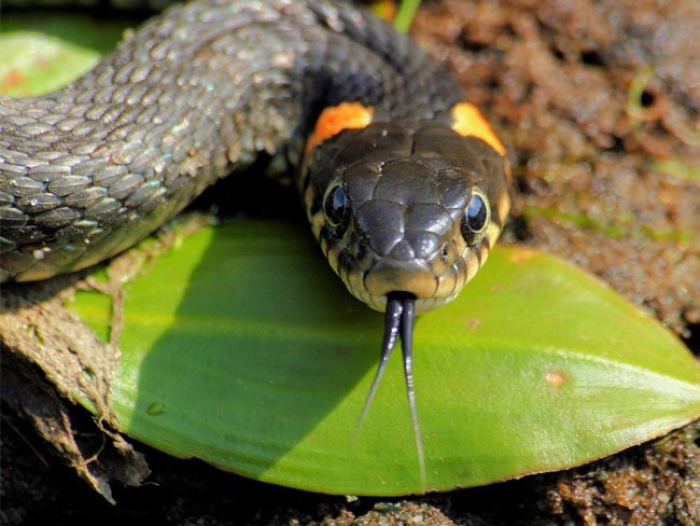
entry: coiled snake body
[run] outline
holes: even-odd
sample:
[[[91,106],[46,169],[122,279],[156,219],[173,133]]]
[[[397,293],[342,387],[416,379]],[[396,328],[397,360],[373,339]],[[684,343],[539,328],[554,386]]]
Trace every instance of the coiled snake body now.
[[[131,246],[182,209],[207,186],[266,152],[298,165],[298,183],[312,228],[333,269],[344,281],[350,292],[373,308],[387,311],[381,363],[366,405],[366,412],[397,336],[402,339],[409,400],[422,465],[422,448],[413,392],[411,337],[414,315],[452,300],[484,261],[508,214],[508,169],[503,146],[442,65],[379,20],[339,0],[293,0],[202,0],[169,9],[134,33],[92,71],[60,91],[37,98],[14,99],[0,96],[0,280],[32,281],[91,266]]]

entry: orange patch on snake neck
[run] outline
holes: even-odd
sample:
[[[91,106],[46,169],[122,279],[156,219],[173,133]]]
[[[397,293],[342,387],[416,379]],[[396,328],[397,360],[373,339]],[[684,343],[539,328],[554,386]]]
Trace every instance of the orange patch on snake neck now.
[[[373,108],[364,105],[356,102],[350,103],[346,102],[332,107],[325,108],[321,113],[318,119],[314,130],[307,140],[306,149],[307,153],[324,141],[347,129],[360,129],[365,127],[372,122],[373,114]]]
[[[506,154],[505,146],[497,136],[486,119],[482,114],[473,104],[464,102],[455,105],[452,109],[451,114],[454,120],[452,128],[459,134],[465,137],[473,136],[484,141],[502,155]]]

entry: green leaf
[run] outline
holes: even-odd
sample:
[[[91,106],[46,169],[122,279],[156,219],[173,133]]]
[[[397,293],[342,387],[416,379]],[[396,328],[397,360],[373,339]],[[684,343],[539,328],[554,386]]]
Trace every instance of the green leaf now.
[[[88,14],[62,14],[40,9],[36,12],[24,11],[7,14],[3,13],[1,17],[0,48],[0,93],[15,96],[35,96],[58,89],[93,67],[102,54],[112,49],[126,27],[136,24],[135,17],[122,15],[98,22]]]
[[[402,33],[408,33],[418,8],[420,0],[403,0],[400,4],[394,20],[394,26],[396,30]]]
[[[356,423],[377,363],[384,320],[351,297],[330,270],[304,227],[244,221],[194,234],[156,260],[148,272],[128,285],[120,347],[122,352],[121,372],[113,385],[113,406],[124,432],[173,455],[198,458],[249,477],[293,487],[336,494],[395,495],[478,485],[534,473],[576,466],[664,434],[700,417],[700,366],[674,336],[596,280],[550,256],[519,248],[496,248],[485,267],[454,303],[418,319],[415,336],[415,381],[426,456],[427,481],[421,480],[399,358],[392,360],[363,428],[356,434]],[[80,296],[76,308],[84,318],[108,324],[109,312]]]
[[[96,64],[99,59],[98,53],[63,42],[58,39],[38,33],[22,31],[0,36],[0,48],[5,58],[0,62],[0,93],[16,96],[26,96],[49,92],[61,87]]]

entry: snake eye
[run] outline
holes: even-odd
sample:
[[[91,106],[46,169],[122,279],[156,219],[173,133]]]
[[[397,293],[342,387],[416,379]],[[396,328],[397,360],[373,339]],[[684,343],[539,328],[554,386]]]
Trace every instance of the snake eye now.
[[[344,189],[341,182],[335,182],[330,185],[325,193],[323,203],[323,213],[327,224],[335,234],[342,232],[347,228],[350,218],[350,202]]]
[[[461,223],[461,233],[468,246],[473,247],[477,245],[483,238],[489,226],[490,214],[489,207],[484,197],[478,192],[474,191],[471,199],[463,215]]]

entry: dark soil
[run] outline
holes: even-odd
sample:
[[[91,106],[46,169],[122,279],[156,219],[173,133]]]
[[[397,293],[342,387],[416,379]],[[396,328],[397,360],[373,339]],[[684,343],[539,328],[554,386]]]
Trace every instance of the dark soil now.
[[[696,354],[700,354],[700,38],[700,4],[695,0],[520,0],[498,1],[446,0],[424,2],[414,26],[414,36],[428,49],[453,67],[471,98],[492,119],[509,146],[516,180],[514,213],[502,242],[531,245],[562,257],[595,274],[678,333]],[[64,465],[17,411],[10,395],[2,416],[1,524],[124,524],[131,520],[151,524],[201,525],[288,524],[412,524],[535,525],[541,524],[700,525],[700,425],[695,423],[661,440],[568,472],[540,475],[487,487],[411,499],[361,499],[354,501],[274,487],[223,473],[199,462],[176,460],[136,443],[135,448],[144,455],[152,473],[141,488],[112,483],[116,506],[108,503]],[[90,418],[78,409],[68,409],[64,416],[80,436],[76,443],[87,458],[107,446],[124,455],[124,448],[112,439],[104,439]],[[3,392],[13,380],[3,373]]]

